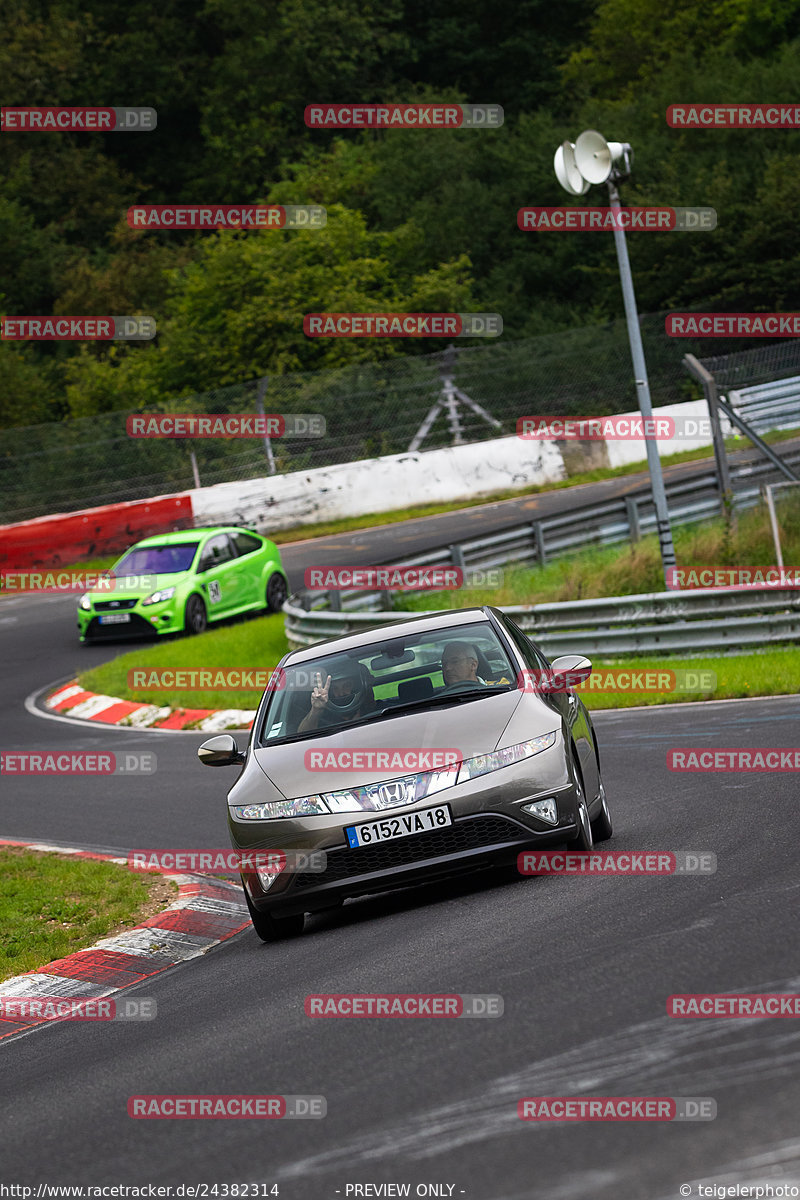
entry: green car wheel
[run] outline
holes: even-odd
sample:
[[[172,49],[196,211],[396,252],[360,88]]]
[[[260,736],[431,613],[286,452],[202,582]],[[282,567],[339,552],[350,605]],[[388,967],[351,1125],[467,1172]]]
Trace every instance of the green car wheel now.
[[[268,611],[273,612],[280,612],[287,598],[288,591],[286,579],[280,573],[276,572],[270,577],[266,591],[266,606]]]
[[[186,605],[184,622],[186,632],[190,634],[200,634],[207,628],[207,613],[205,605],[202,599],[198,595],[193,595],[189,597]]]

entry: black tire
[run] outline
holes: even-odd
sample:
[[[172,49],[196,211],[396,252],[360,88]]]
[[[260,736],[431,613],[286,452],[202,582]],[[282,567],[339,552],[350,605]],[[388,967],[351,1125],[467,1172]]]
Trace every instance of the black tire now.
[[[276,571],[271,575],[266,588],[266,609],[270,612],[280,612],[288,596],[288,587],[286,579],[281,573]]]
[[[193,594],[188,599],[185,607],[184,620],[185,631],[189,634],[200,634],[206,630],[208,622],[206,607],[200,596]]]
[[[260,912],[253,906],[246,887],[243,887],[244,893],[254,930],[263,942],[272,942],[296,936],[302,933],[305,921],[305,914],[301,913],[279,918],[269,914]]]
[[[597,843],[608,840],[613,835],[613,828],[611,816],[609,811],[604,787],[601,780],[600,787],[600,792],[602,805],[600,814],[592,821],[592,831],[594,842]]]
[[[572,759],[574,771],[579,827],[577,836],[566,843],[566,848],[569,852],[586,853],[590,852],[594,845],[593,828],[590,819],[580,770],[576,758],[573,754]]]

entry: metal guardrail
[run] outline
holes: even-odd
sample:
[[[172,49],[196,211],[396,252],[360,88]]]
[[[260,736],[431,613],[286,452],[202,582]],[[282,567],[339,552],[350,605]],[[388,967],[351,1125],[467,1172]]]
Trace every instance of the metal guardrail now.
[[[633,654],[684,653],[724,653],[800,639],[800,591],[765,588],[720,591],[707,589],[504,607],[552,658],[563,653],[581,653],[609,658]],[[655,511],[647,482],[627,496],[553,515],[468,541],[439,547],[395,564],[412,567],[458,566],[468,573],[513,564],[543,565],[552,557],[565,555],[588,546],[636,541],[655,530]],[[312,645],[321,640],[418,616],[417,612],[392,611],[389,592],[355,590],[297,593],[285,606],[287,640],[295,647]],[[720,513],[721,501],[714,469],[698,476],[666,485],[670,516],[675,525],[702,521]],[[761,460],[731,470],[732,502],[737,511],[759,504],[763,485],[782,478],[773,463]],[[783,456],[790,465],[800,465],[800,450]]]
[[[730,391],[728,397],[732,408],[760,435],[769,430],[795,428],[800,420],[800,375]]]
[[[396,565],[415,567],[457,566],[468,572],[485,571],[510,564],[527,565],[545,565],[549,559],[579,551],[589,545],[606,545],[628,541],[635,544],[642,536],[656,532],[656,518],[648,483],[643,483],[637,491],[602,503],[589,505],[457,544],[445,545],[416,556],[399,560]],[[671,482],[666,488],[671,520],[675,524],[691,524],[719,515],[721,503],[715,470],[687,480]],[[332,611],[386,611],[390,609],[388,593],[376,590],[354,589],[335,592],[304,592],[302,603],[308,607],[327,608]],[[760,502],[762,485],[783,478],[768,460],[732,469],[733,505],[738,510],[754,507]],[[784,456],[787,463],[800,465],[800,450]]]
[[[539,644],[548,658],[571,652],[609,659],[619,656],[680,652],[682,656],[703,653],[733,653],[742,649],[796,641],[800,636],[800,590],[782,590],[766,587],[720,591],[711,589],[658,593],[533,605],[501,607]],[[415,612],[344,612],[308,610],[298,605],[293,596],[284,607],[288,641],[295,648],[313,645],[322,639],[362,631],[423,615]]]

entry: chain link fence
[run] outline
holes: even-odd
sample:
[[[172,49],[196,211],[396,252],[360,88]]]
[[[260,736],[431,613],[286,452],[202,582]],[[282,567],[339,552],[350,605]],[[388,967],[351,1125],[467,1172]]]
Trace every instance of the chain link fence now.
[[[442,371],[451,356],[454,385],[490,414],[497,426],[466,405],[459,405],[460,438],[468,443],[515,434],[518,417],[529,415],[600,415],[637,409],[637,401],[625,321],[616,321],[515,341],[466,346],[430,354],[400,356],[377,363],[267,377],[266,388],[257,380],[165,402],[156,408],[109,412],[87,418],[6,430],[0,441],[0,524],[49,514],[138,499],[209,485],[304,470],[407,451],[433,405],[442,395]],[[272,462],[263,439],[132,438],[126,434],[126,416],[140,411],[200,414],[256,413],[260,384],[266,414],[321,413],[327,426],[324,438],[272,438]],[[684,352],[701,353],[725,343],[668,338],[662,313],[640,319],[653,405],[658,406],[697,397],[698,388],[686,375],[681,362]],[[441,411],[424,440],[421,450],[450,446],[455,441],[445,411]]]
[[[800,374],[800,339],[788,339],[777,343],[756,346],[748,350],[709,356],[693,351],[706,369],[714,376],[719,393],[766,383]]]

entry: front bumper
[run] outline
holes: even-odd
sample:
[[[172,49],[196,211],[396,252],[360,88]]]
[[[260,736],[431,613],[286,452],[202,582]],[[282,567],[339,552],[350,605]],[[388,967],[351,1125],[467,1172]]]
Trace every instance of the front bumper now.
[[[336,818],[336,828],[317,826],[312,839],[309,823],[323,818],[301,818],[305,834],[289,839],[289,822],[275,822],[231,823],[232,842],[237,849],[295,849],[307,852],[324,848],[327,858],[325,872],[284,872],[265,890],[255,872],[243,872],[242,878],[255,908],[279,916],[321,910],[349,897],[377,893],[489,867],[513,863],[522,851],[563,844],[576,835],[578,827],[576,794],[571,780],[559,779],[560,786],[550,789],[515,787],[510,798],[508,788],[486,787],[486,778],[462,785],[472,796],[453,795],[463,787],[447,790],[401,810],[406,813],[443,803],[451,805],[453,825],[354,849],[347,845],[343,827],[388,815],[384,813],[354,813]],[[557,801],[559,824],[552,826],[522,811],[522,804],[541,799],[552,795]],[[271,839],[268,826],[284,826]],[[257,826],[258,846],[253,838]]]
[[[167,602],[160,605],[149,606],[145,608],[138,607],[125,611],[130,619],[125,622],[109,624],[101,624],[100,617],[107,614],[99,612],[78,610],[77,625],[81,643],[87,640],[114,640],[132,638],[152,637],[164,634],[179,632],[183,629],[183,615],[181,610]]]

